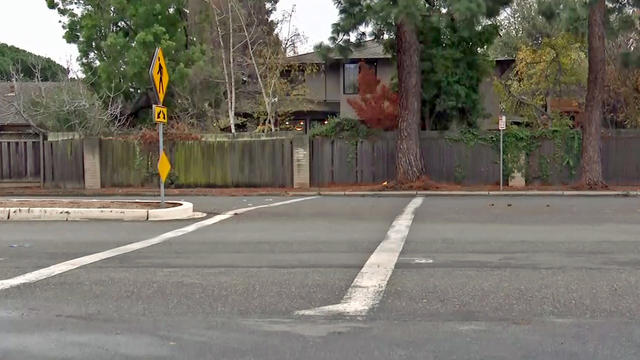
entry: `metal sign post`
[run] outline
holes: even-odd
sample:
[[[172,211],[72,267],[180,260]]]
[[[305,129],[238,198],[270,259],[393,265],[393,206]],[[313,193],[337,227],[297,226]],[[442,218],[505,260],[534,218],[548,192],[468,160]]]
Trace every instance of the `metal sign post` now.
[[[506,128],[506,116],[500,116],[499,120],[500,140],[500,191],[503,191],[503,133]]]
[[[159,159],[161,158],[164,153],[163,138],[163,123],[158,123],[159,141]],[[161,178],[160,184],[160,188],[161,204],[164,205],[165,203],[165,181]]]
[[[153,113],[154,121],[158,124],[159,144],[159,152],[158,171],[160,178],[160,194],[162,206],[165,202],[165,181],[171,169],[171,165],[164,151],[163,140],[163,126],[168,120],[168,111],[166,107],[162,106],[166,93],[169,81],[169,76],[162,49],[157,47],[154,55],[149,72],[150,77],[156,99],[157,104],[153,106]]]

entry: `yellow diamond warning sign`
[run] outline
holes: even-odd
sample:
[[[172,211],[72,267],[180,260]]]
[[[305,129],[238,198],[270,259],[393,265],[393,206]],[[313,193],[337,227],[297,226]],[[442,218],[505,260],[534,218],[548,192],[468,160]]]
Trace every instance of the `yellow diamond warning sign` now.
[[[162,105],[165,97],[169,81],[169,75],[162,49],[161,48],[157,48],[153,59],[149,73],[154,86],[154,90],[159,104]]]
[[[159,123],[167,123],[168,116],[168,112],[167,107],[162,106],[158,105],[153,105],[154,122]]]
[[[164,183],[171,169],[171,165],[169,160],[164,151],[162,151],[158,164],[158,169],[159,173],[162,183]]]

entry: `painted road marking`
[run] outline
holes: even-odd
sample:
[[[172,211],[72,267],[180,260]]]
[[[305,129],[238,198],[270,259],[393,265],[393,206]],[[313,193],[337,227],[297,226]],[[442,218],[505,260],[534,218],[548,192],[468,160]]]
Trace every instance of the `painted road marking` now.
[[[403,261],[403,260],[414,264],[430,264],[434,263],[434,260],[433,259],[425,258],[401,258],[398,260]]]
[[[184,235],[225,220],[237,215],[246,213],[254,210],[291,204],[307,200],[314,199],[318,197],[307,197],[275,203],[233,210],[224,213],[179,229],[142,241],[90,255],[78,258],[9,279],[0,281],[0,291],[15,287],[20,285],[37,282],[75,269],[107,259],[162,243],[174,238]]]
[[[365,316],[372,308],[378,304],[382,297],[389,279],[394,269],[411,227],[416,211],[423,203],[424,197],[417,197],[410,202],[399,216],[393,222],[386,236],[365,264],[348,290],[341,303],[308,310],[297,311],[295,315],[310,316],[328,316],[332,315]]]

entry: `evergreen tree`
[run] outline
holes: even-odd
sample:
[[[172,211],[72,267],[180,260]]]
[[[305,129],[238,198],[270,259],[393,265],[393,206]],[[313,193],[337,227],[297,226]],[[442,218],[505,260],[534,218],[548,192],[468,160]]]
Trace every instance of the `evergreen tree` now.
[[[593,189],[606,187],[602,171],[601,148],[601,132],[603,116],[603,105],[605,97],[606,67],[606,37],[632,29],[636,30],[637,10],[640,6],[640,0],[583,0],[580,5],[588,12],[588,59],[589,67],[587,85],[586,105],[585,109],[586,115],[583,127],[582,162],[582,176],[581,181],[584,186]],[[557,10],[557,2],[562,0],[540,0],[540,12],[547,20],[551,21],[561,15]],[[640,65],[639,56],[633,54],[627,54],[621,59],[629,65]],[[571,29],[575,25],[568,22],[567,26]]]
[[[16,76],[18,81],[23,80],[28,80],[33,81],[37,80],[44,81],[63,81],[67,76],[67,71],[65,68],[49,58],[42,57],[16,47],[0,43],[0,81],[12,81]]]
[[[375,0],[371,1],[349,0],[333,0],[339,11],[339,20],[333,27],[333,34],[330,40],[331,44],[338,52],[346,55],[350,49],[370,36],[387,44],[389,49],[395,50],[397,64],[399,101],[399,117],[396,158],[397,166],[397,181],[401,183],[414,182],[425,174],[425,165],[420,146],[419,132],[422,102],[422,86],[421,51],[427,37],[420,36],[423,28],[431,24],[434,16],[438,18],[445,12],[456,18],[457,23],[463,31],[472,32],[477,31],[483,17],[492,17],[498,14],[501,8],[511,0]]]

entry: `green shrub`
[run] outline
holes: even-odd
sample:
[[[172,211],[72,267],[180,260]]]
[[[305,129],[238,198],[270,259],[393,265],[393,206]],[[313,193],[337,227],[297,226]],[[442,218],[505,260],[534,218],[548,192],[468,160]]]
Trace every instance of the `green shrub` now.
[[[374,130],[370,129],[359,120],[351,118],[344,118],[332,117],[334,118],[329,118],[327,124],[312,128],[310,132],[310,137],[325,137],[335,139],[357,140],[369,138],[375,134]]]

